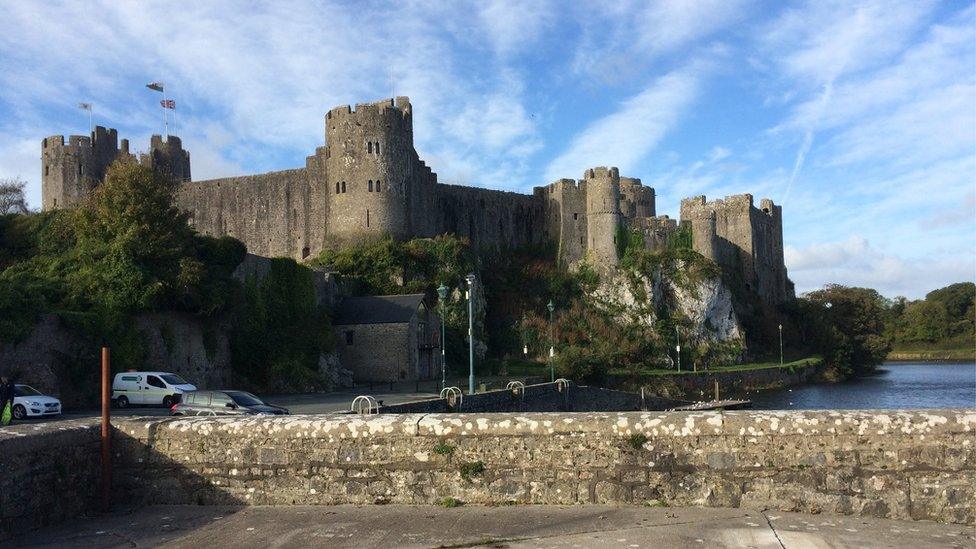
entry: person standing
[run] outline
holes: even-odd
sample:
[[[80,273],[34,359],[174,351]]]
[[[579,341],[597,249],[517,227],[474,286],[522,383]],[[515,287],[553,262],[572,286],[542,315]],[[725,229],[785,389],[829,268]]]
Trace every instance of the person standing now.
[[[15,396],[14,385],[7,376],[0,376],[0,425],[6,426],[10,424],[12,416],[13,401]]]

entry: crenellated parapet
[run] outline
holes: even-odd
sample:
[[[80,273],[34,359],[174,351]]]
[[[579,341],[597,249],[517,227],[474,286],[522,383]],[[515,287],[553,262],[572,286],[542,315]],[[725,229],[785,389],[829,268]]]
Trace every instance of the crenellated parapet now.
[[[62,134],[48,137],[42,140],[42,206],[44,210],[70,207],[81,203],[96,186],[103,180],[108,166],[121,156],[129,156],[128,141],[124,139],[120,150],[117,130],[100,126],[96,126],[89,136],[72,135],[66,140]]]
[[[164,139],[159,134],[151,136],[149,152],[141,156],[140,162],[156,171],[170,175],[178,181],[190,181],[191,177],[189,153],[183,149],[181,139],[176,136],[169,135]]]

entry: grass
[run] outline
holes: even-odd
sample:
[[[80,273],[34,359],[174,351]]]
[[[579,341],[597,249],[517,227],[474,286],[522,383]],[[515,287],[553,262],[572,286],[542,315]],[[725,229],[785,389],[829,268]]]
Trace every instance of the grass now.
[[[456,449],[456,447],[450,445],[442,442],[434,447],[434,452],[439,455],[443,455],[448,456],[453,454]]]
[[[451,497],[444,497],[437,503],[441,506],[447,508],[454,508],[460,506],[461,502],[455,498]]]
[[[460,476],[465,480],[469,482],[471,481],[473,477],[482,475],[485,470],[484,462],[478,461],[476,462],[462,464],[459,468]]]
[[[648,440],[648,439],[644,434],[640,433],[636,433],[629,437],[629,442],[632,447],[636,450],[640,450]]]

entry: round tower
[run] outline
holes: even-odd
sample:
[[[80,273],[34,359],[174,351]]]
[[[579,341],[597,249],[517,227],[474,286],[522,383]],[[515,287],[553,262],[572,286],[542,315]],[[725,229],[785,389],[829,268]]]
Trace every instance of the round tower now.
[[[330,110],[326,116],[326,136],[325,161],[328,180],[326,186],[329,203],[327,219],[327,240],[333,243],[354,242],[364,237],[388,234],[402,240],[411,235],[410,218],[410,199],[414,175],[410,161],[414,156],[411,107],[408,98],[399,97],[379,102],[357,105],[354,111],[347,105]]]
[[[584,177],[586,191],[587,253],[597,267],[617,266],[618,262],[617,243],[617,234],[621,224],[620,197],[620,181],[618,169],[600,167],[587,170]]]

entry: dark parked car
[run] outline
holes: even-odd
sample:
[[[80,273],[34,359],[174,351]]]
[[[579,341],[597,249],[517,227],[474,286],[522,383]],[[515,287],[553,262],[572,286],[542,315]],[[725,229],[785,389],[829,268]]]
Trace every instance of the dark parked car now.
[[[171,415],[180,416],[247,415],[286,415],[290,413],[288,409],[266,403],[254,395],[245,391],[225,390],[216,391],[206,390],[199,390],[183,393],[181,402],[171,406]]]

